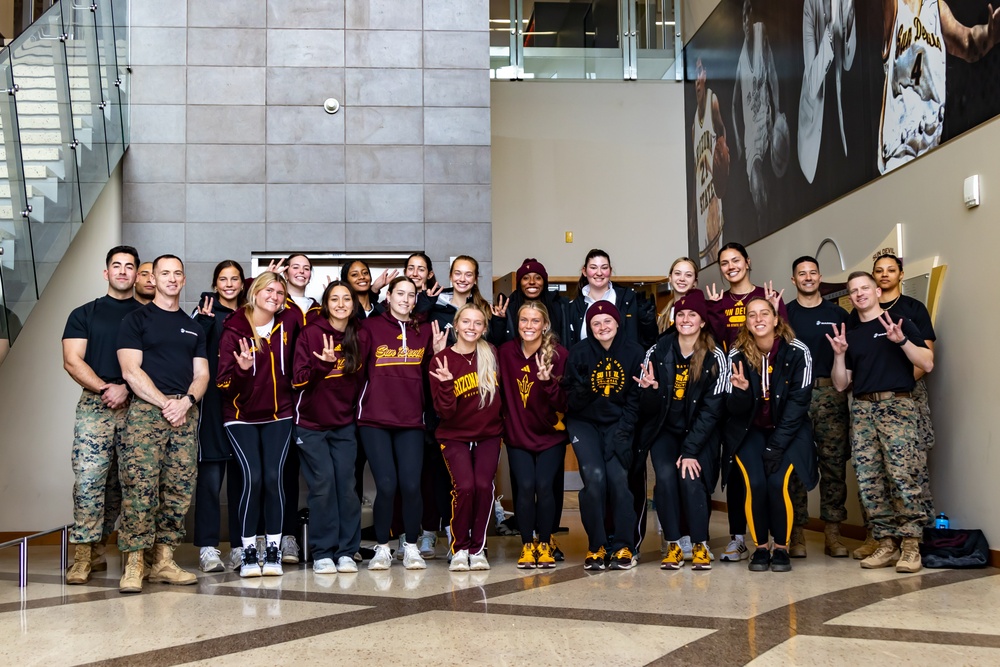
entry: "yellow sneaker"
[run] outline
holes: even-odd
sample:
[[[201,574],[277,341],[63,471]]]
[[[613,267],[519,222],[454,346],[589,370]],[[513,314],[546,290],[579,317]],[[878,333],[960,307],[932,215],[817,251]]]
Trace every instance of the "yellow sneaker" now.
[[[536,567],[546,569],[556,567],[556,561],[551,552],[551,548],[549,543],[539,543],[537,551]]]
[[[697,570],[710,570],[712,566],[711,563],[711,558],[707,546],[704,542],[693,544],[692,569]]]
[[[585,570],[603,571],[605,568],[605,561],[607,554],[605,547],[601,546],[596,552],[588,551],[586,555],[584,566]]]
[[[611,559],[610,565],[610,569],[619,570],[627,570],[632,568],[635,563],[632,552],[628,547],[623,547],[614,553]]]
[[[517,563],[517,567],[520,569],[534,569],[536,566],[536,559],[535,550],[532,543],[523,544],[521,555]]]
[[[661,560],[661,569],[668,570],[676,570],[681,569],[684,563],[683,551],[679,543],[669,541],[665,557]]]

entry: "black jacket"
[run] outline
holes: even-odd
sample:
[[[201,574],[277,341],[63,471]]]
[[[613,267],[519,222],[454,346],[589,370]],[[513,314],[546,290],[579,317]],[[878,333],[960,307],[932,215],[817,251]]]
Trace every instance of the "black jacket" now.
[[[680,451],[684,457],[698,459],[704,469],[709,466],[706,479],[713,488],[718,470],[719,444],[722,438],[722,426],[729,386],[728,361],[722,349],[718,347],[706,354],[700,376],[689,380],[682,399],[685,418]],[[664,428],[673,394],[679,352],[676,332],[668,331],[660,337],[656,345],[647,352],[647,359],[651,361],[659,389],[648,388],[640,390],[641,448],[648,450]]]
[[[794,338],[791,343],[782,343],[772,364],[770,406],[772,419],[776,426],[769,438],[768,446],[784,451],[786,460],[790,460],[799,478],[808,489],[814,488],[818,481],[815,447],[811,423],[808,414],[813,386],[811,354],[805,344]],[[722,480],[726,482],[734,456],[738,453],[762,399],[762,381],[760,373],[749,364],[742,353],[734,347],[729,354],[730,369],[740,362],[750,385],[747,390],[739,390],[730,384],[727,405],[729,416],[725,426]]]
[[[631,465],[639,408],[639,388],[633,377],[638,375],[644,356],[644,350],[630,338],[618,334],[607,351],[591,336],[571,350],[562,383],[567,393],[569,429],[572,436],[572,419],[592,423],[605,435],[604,452],[606,461],[616,454],[627,469]]]
[[[642,298],[630,288],[612,284],[615,295],[615,304],[621,315],[621,330],[629,340],[636,341],[644,350],[656,342],[657,332],[655,307],[652,302]],[[563,345],[570,348],[581,341],[581,333],[586,325],[585,318],[588,307],[582,291],[568,306],[568,340]]]
[[[193,314],[194,320],[200,324],[206,335],[206,348],[210,373],[210,379],[204,396],[201,402],[201,409],[199,419],[199,461],[218,461],[232,458],[232,448],[224,430],[221,403],[222,397],[216,384],[219,358],[219,344],[223,329],[223,322],[234,311],[222,305],[215,292],[203,292],[198,304],[203,304],[208,296],[213,298],[213,317],[201,314],[196,310]]]
[[[509,341],[518,339],[517,318],[519,308],[529,300],[519,289],[510,294],[505,318],[492,317],[490,321],[490,341],[495,345],[500,345]],[[570,307],[570,303],[558,293],[547,291],[547,284],[539,300],[547,309],[551,323],[551,329],[561,345],[567,348],[570,339],[568,311]]]

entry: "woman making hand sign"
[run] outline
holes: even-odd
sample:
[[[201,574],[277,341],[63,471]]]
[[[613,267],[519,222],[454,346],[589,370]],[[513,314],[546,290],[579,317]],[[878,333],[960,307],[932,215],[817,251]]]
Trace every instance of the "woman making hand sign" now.
[[[812,389],[812,360],[807,346],[794,337],[794,332],[778,315],[774,306],[764,297],[754,297],[748,300],[746,326],[738,335],[730,353],[731,386],[727,404],[729,418],[725,427],[725,439],[723,480],[734,464],[746,485],[745,510],[750,532],[757,546],[750,559],[749,570],[784,572],[791,569],[787,548],[792,520],[792,504],[788,490],[790,475],[797,474],[808,490],[817,483],[815,452],[808,412]],[[773,553],[769,548],[769,534],[774,542]]]

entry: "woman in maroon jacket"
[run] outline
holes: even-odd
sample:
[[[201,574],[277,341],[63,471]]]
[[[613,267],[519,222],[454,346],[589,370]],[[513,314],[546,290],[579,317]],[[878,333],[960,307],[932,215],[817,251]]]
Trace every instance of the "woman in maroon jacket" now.
[[[494,348],[483,339],[488,319],[482,308],[470,302],[459,307],[454,320],[456,343],[434,355],[430,374],[432,398],[440,420],[436,432],[443,456],[452,479],[451,571],[486,570],[490,568],[485,552],[487,527],[493,514],[494,498],[494,479],[499,461],[502,429],[501,402],[498,392],[498,364]]]
[[[425,374],[434,343],[443,345],[432,325],[420,325],[411,318],[416,296],[416,288],[411,278],[400,276],[390,281],[387,298],[388,312],[364,320],[363,329],[369,334],[371,345],[364,363],[368,377],[360,397],[357,421],[361,443],[364,447],[376,484],[376,497],[373,504],[374,520],[377,544],[368,570],[384,570],[390,567],[392,559],[389,545],[394,499],[398,488],[401,494],[404,525],[403,564],[406,569],[424,569],[426,565],[415,543],[420,534],[420,520],[422,512],[421,479],[425,401]]]
[[[238,509],[244,555],[240,576],[282,575],[280,544],[285,499],[282,490],[282,474],[290,443],[293,407],[291,382],[292,348],[279,314],[284,305],[286,292],[284,279],[272,272],[264,272],[253,281],[249,290],[247,304],[230,315],[224,322],[224,330],[220,339],[217,384],[223,396],[223,423],[243,473],[243,488]],[[255,540],[262,504],[266,537],[263,569],[259,566]]]
[[[556,563],[551,546],[551,534],[556,512],[554,484],[564,458],[568,437],[562,418],[566,410],[566,396],[560,384],[569,352],[555,341],[548,312],[544,305],[537,301],[528,301],[519,308],[516,317],[518,338],[502,345],[499,351],[499,360],[507,452],[512,473],[511,478],[517,486],[515,513],[523,545],[522,552],[517,564],[518,568],[553,568]],[[538,537],[537,546],[532,539],[536,532]]]
[[[357,302],[353,298],[351,286],[343,281],[333,281],[326,287],[321,302],[321,318],[309,324],[302,330],[295,348],[293,386],[300,391],[296,405],[296,433],[302,467],[309,491],[310,537],[314,547],[314,571],[318,573],[358,572],[353,556],[360,546],[361,505],[355,490],[354,474],[357,445],[354,411],[364,380],[362,366],[370,347],[368,333],[360,328]]]

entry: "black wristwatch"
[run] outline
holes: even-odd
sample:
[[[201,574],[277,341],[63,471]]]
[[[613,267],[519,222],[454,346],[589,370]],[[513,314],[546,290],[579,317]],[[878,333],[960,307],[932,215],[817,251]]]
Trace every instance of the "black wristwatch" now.
[[[900,341],[896,344],[903,347],[908,341],[908,337],[903,336],[905,337]]]
[[[197,401],[194,396],[195,395],[189,394],[185,395],[189,400],[192,406],[196,405]]]

